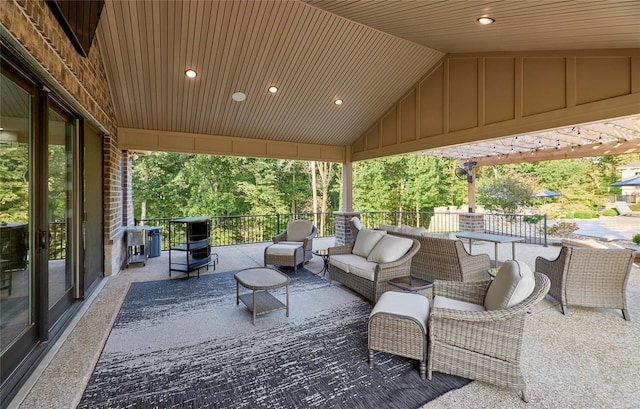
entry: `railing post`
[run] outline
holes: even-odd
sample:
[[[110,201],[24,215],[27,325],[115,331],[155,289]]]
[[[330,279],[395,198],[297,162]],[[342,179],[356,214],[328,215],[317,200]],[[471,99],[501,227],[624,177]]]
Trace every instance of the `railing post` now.
[[[276,213],[276,233],[274,234],[278,234],[281,231],[280,226],[280,214],[278,213]]]
[[[545,214],[543,215],[544,225],[544,245],[542,246],[546,247],[548,246],[547,239],[547,214]]]

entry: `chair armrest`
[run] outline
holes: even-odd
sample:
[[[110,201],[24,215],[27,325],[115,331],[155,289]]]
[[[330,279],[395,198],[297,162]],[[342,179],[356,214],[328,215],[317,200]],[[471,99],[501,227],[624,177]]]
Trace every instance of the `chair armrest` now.
[[[312,248],[313,239],[317,234],[317,230],[315,226],[314,226],[312,231],[303,241],[303,248],[306,250],[311,250]]]
[[[545,274],[551,280],[551,295],[557,299],[561,299],[564,292],[565,270],[568,266],[568,263],[572,250],[571,248],[563,246],[557,258],[553,260],[551,260],[538,256],[535,263],[535,271]]]
[[[312,231],[306,238],[306,239],[310,240],[317,236],[317,229],[314,225]]]
[[[490,278],[482,281],[468,282],[456,282],[435,280],[433,287],[433,293],[434,297],[437,295],[460,301],[470,302],[476,304],[483,304],[485,295],[488,287],[491,282]]]
[[[287,234],[286,230],[274,236],[272,236],[272,240],[274,244],[284,241],[286,241]]]
[[[457,239],[456,244],[457,255],[460,262],[462,281],[476,281],[485,280],[487,277],[487,272],[491,267],[491,261],[488,254],[483,254],[471,255],[466,249],[461,241]]]
[[[347,254],[351,254],[352,252],[353,247],[355,243],[351,243],[346,245],[333,247],[328,248],[328,253],[329,257],[332,255]]]
[[[483,311],[460,311],[438,308],[431,308],[428,325],[431,342],[441,342],[467,350],[513,362],[519,359],[523,336],[523,330],[525,319],[527,315],[525,310],[513,311],[509,310]]]

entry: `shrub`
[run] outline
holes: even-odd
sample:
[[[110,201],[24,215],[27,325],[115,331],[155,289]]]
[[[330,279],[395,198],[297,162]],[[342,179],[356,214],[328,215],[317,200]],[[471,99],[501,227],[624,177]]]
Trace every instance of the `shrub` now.
[[[541,215],[528,215],[523,217],[523,221],[527,223],[536,224],[544,217]]]
[[[632,241],[636,244],[640,245],[640,234],[637,234],[633,236]]]
[[[577,224],[572,222],[558,222],[548,228],[548,233],[558,235],[567,235],[575,231],[579,228]]]
[[[601,212],[601,216],[618,216],[619,214],[617,210],[613,208],[609,208],[611,209],[607,209]]]
[[[594,210],[576,210],[573,214],[573,218],[578,219],[585,219],[598,218],[599,214]]]

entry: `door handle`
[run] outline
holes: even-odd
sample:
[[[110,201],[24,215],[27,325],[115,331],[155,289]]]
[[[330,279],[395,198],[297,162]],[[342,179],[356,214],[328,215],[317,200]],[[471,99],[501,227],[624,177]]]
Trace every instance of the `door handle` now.
[[[39,250],[46,250],[48,247],[48,236],[47,231],[43,231],[41,230],[39,231],[39,235],[38,246]]]

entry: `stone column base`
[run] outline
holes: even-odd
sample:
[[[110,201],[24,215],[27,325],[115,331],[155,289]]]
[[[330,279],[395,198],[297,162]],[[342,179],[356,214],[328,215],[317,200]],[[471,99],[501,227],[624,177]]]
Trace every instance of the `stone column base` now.
[[[348,221],[353,217],[359,217],[361,213],[356,211],[334,211],[335,219],[335,242],[336,246],[339,246],[351,243],[355,241],[355,237],[351,233]]]

